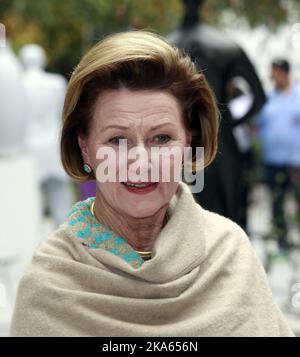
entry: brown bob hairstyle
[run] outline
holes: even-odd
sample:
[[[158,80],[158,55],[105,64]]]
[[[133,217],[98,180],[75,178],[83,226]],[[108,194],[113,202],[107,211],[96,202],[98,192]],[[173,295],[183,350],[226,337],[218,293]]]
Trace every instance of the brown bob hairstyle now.
[[[83,160],[78,141],[78,134],[88,135],[90,124],[94,110],[94,105],[98,97],[104,90],[111,89],[126,88],[132,90],[164,90],[174,95],[181,104],[185,127],[193,132],[191,147],[204,147],[204,165],[208,166],[214,158],[217,150],[217,136],[219,124],[219,114],[214,95],[202,73],[198,73],[195,65],[187,54],[170,44],[157,34],[148,31],[134,30],[114,34],[106,37],[93,47],[81,60],[75,69],[68,85],[64,106],[60,148],[63,167],[69,176],[77,182],[85,182],[95,178],[94,173],[88,174],[83,171]]]

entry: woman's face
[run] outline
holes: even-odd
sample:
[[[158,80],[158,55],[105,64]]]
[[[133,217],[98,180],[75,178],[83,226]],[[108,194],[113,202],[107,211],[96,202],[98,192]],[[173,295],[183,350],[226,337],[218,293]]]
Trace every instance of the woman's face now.
[[[122,89],[118,90],[108,90],[101,94],[95,104],[95,108],[88,137],[77,136],[83,156],[84,162],[90,164],[97,178],[97,187],[106,202],[115,210],[121,214],[139,218],[151,216],[168,203],[176,191],[178,184],[178,179],[174,179],[174,172],[181,169],[183,148],[190,145],[191,136],[184,126],[180,105],[174,96],[165,91],[153,91],[149,90],[135,91]],[[105,172],[115,173],[116,182],[100,182]],[[105,156],[100,157],[99,152],[107,152],[115,154],[115,161]],[[164,154],[155,154],[159,149],[165,150]],[[175,155],[166,154],[172,150]],[[108,163],[110,168],[103,169]],[[158,176],[153,176],[154,170]],[[124,178],[124,172],[128,176]]]

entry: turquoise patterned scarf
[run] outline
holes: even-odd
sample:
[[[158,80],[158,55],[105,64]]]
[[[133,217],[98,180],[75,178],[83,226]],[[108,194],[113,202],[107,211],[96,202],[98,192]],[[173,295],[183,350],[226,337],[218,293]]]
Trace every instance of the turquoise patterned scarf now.
[[[74,238],[79,240],[81,244],[87,247],[87,249],[104,249],[118,256],[119,256],[135,268],[139,267],[145,262],[134,249],[129,245],[125,239],[117,235],[106,226],[100,223],[92,214],[90,210],[90,206],[95,199],[95,197],[90,197],[83,201],[80,201],[74,204],[68,216],[67,223]]]

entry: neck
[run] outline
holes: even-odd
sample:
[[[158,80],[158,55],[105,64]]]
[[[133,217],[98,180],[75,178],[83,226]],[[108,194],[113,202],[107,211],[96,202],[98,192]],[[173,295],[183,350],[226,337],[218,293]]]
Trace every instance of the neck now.
[[[114,209],[108,204],[99,190],[97,190],[94,207],[94,211],[98,220],[118,235],[122,237],[137,251],[151,251],[158,235],[166,222],[166,214],[168,206],[164,206],[152,216],[140,218],[137,218],[122,214]]]

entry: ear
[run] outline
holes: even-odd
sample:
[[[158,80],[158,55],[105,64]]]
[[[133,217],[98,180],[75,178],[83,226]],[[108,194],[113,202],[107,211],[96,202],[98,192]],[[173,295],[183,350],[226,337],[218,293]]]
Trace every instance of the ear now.
[[[90,164],[90,158],[89,151],[87,143],[87,141],[86,137],[81,134],[77,134],[78,144],[81,150],[82,156],[84,163],[86,163]]]

